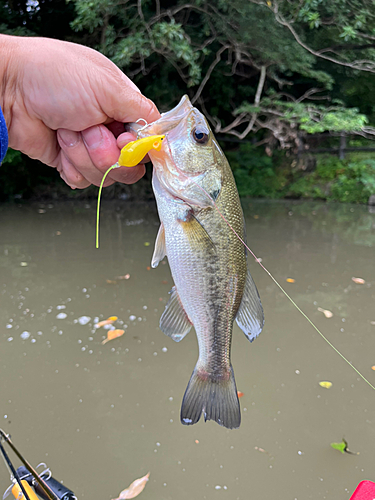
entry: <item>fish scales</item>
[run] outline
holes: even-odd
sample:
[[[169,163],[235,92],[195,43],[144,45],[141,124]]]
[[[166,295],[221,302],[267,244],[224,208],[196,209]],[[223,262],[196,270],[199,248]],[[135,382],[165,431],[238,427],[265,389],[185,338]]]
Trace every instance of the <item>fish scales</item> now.
[[[167,255],[175,286],[172,290],[170,299],[160,321],[161,330],[176,341],[181,341],[193,325],[198,339],[199,357],[184,396],[181,411],[181,422],[188,425],[196,423],[204,412],[205,420],[211,419],[228,428],[237,428],[240,424],[240,410],[233,370],[230,360],[233,323],[235,319],[250,341],[258,336],[263,327],[264,321],[263,311],[256,287],[247,269],[245,248],[234,231],[245,241],[244,218],[232,172],[227,161],[202,114],[193,106],[185,95],[178,106],[164,115],[157,121],[138,131],[140,138],[155,134],[166,134],[161,151],[149,152],[154,166],[153,185],[161,223],[156,242],[152,263],[153,268]]]

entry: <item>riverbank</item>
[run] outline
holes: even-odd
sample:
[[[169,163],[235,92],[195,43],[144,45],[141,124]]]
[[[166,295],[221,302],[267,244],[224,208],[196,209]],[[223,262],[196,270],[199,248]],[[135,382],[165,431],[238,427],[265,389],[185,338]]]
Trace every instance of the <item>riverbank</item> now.
[[[300,157],[289,156],[283,152],[277,151],[270,157],[261,150],[245,143],[235,150],[225,151],[235,177],[240,197],[275,199],[304,199],[367,204],[371,195],[375,195],[375,153],[349,153],[344,160],[340,160],[335,156],[324,154],[317,155],[305,154]],[[56,171],[15,151],[10,150],[0,170],[0,180],[1,186],[0,201],[24,200],[85,200],[97,198],[98,188],[94,186],[81,190],[72,190],[62,181]],[[103,199],[141,200],[145,202],[154,198],[151,186],[152,168],[149,163],[145,177],[133,185],[115,184],[103,190]]]

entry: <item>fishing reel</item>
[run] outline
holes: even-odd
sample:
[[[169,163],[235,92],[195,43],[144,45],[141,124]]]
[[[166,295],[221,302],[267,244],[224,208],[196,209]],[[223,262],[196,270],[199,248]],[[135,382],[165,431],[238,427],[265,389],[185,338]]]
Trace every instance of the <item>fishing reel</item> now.
[[[38,496],[43,500],[78,500],[73,492],[53,477],[51,472],[45,463],[41,463],[34,469],[23,457],[11,441],[9,436],[0,429],[0,450],[6,465],[9,471],[12,484],[8,487],[3,496],[4,500],[12,493],[16,500],[39,500]],[[15,469],[11,461],[2,444],[3,439],[9,445],[12,450],[23,464],[23,465]],[[42,468],[40,473],[35,469]]]

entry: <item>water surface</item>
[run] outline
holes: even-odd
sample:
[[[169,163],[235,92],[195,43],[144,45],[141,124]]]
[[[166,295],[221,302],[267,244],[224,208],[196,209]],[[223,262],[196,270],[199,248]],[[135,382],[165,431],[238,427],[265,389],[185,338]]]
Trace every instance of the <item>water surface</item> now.
[[[159,223],[154,204],[102,203],[100,249],[95,250],[95,203],[72,203],[6,205],[0,206],[0,427],[11,434],[15,444],[33,465],[46,461],[55,476],[72,489],[79,499],[102,500],[115,498],[130,482],[150,471],[150,480],[140,499],[269,500],[348,498],[362,479],[374,479],[375,419],[375,393],[319,336],[252,258],[249,265],[262,299],[266,320],[264,331],[251,345],[239,329],[234,327],[232,360],[241,397],[242,423],[239,430],[229,431],[212,422],[186,427],[178,422],[181,400],[197,358],[197,342],[193,331],[178,345],[159,331],[158,322],[173,284],[167,263],[152,271],[149,267]],[[309,203],[244,201],[249,245],[268,269],[336,347],[375,385],[375,314],[375,216],[364,206]],[[125,335],[102,346],[107,330],[94,328],[95,320],[114,315],[119,317],[115,327],[125,329]],[[340,442],[343,436],[356,455],[342,454],[330,447],[330,442]],[[4,465],[0,469],[1,491],[8,487],[9,477]],[[334,383],[330,390],[318,386],[323,379]],[[328,320],[317,308],[329,309],[334,315]],[[367,283],[360,285],[354,283],[352,277],[362,277]]]

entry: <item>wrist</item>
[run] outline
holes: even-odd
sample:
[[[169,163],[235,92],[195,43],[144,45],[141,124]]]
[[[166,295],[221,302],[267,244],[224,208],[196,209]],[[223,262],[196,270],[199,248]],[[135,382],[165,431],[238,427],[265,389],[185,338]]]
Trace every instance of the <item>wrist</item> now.
[[[0,34],[0,104],[8,130],[10,129],[12,120],[12,112],[16,98],[17,86],[17,69],[16,71],[17,64],[14,64],[14,60],[17,44],[18,46],[18,37]]]

